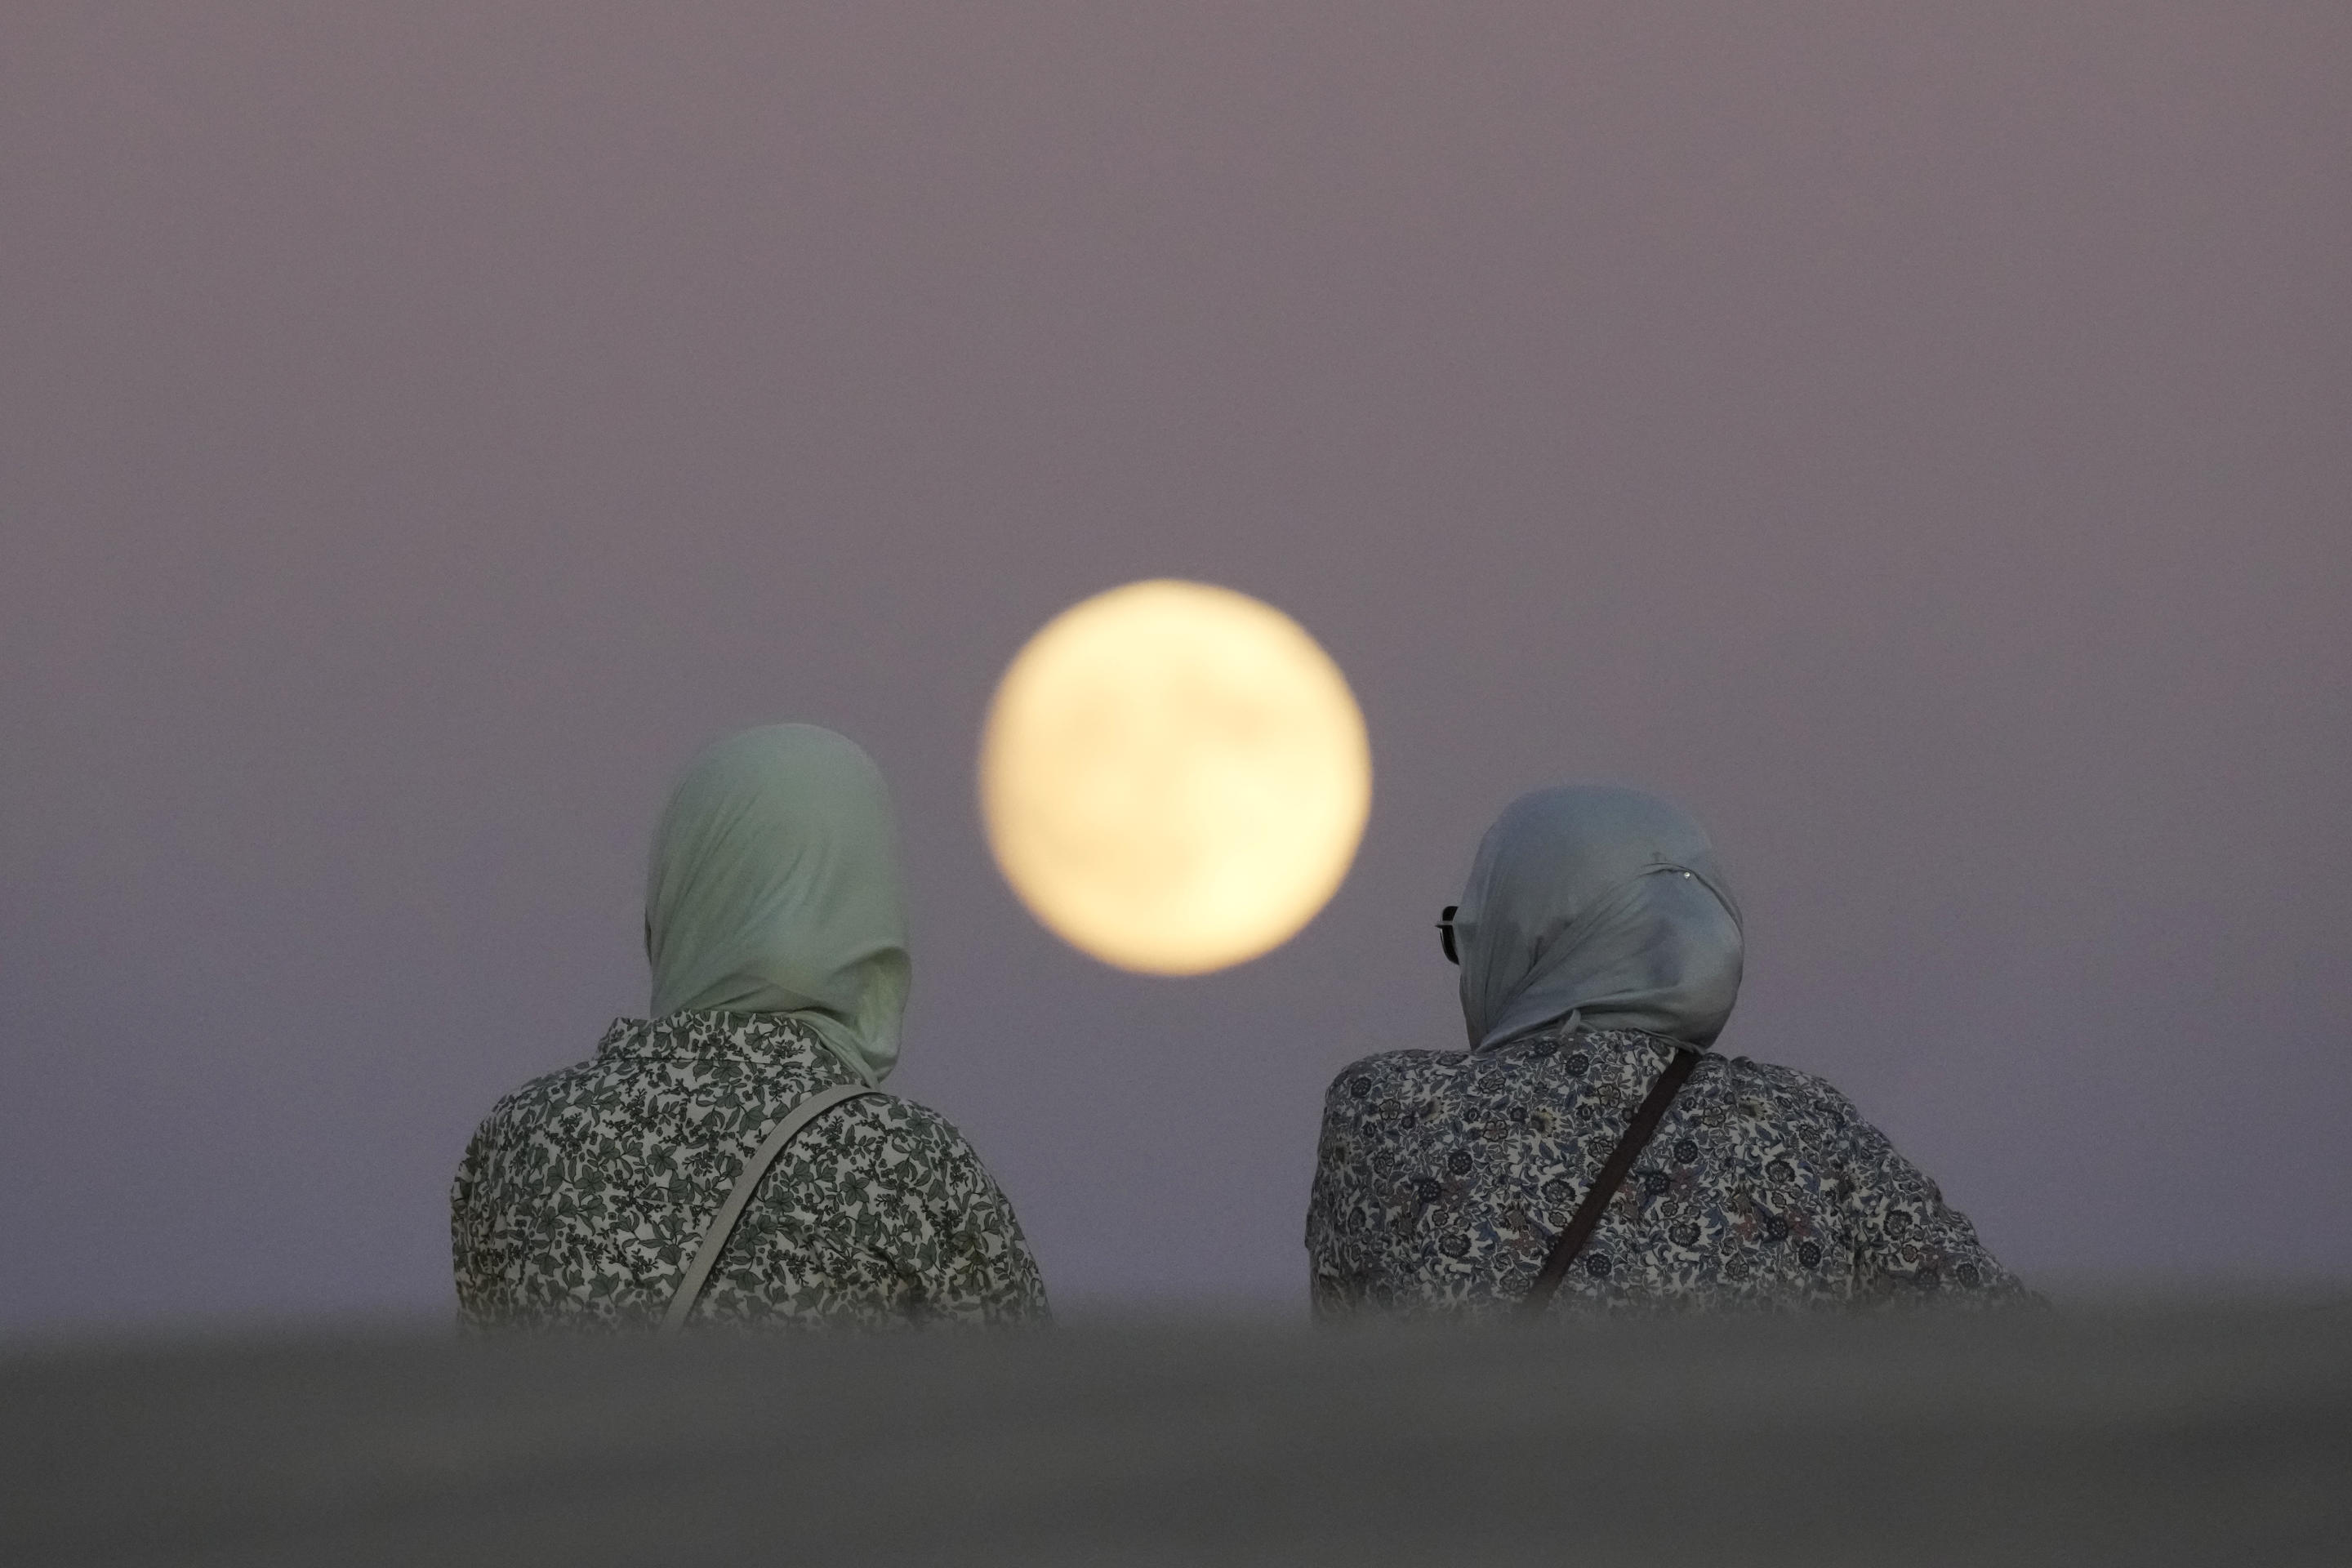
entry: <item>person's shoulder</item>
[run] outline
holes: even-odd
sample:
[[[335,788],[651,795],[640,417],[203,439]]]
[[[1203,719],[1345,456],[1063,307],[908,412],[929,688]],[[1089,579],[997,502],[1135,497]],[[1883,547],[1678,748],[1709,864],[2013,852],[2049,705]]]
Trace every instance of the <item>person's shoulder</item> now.
[[[1719,1088],[1754,1104],[1755,1110],[1772,1110],[1785,1115],[1813,1115],[1842,1124],[1859,1119],[1852,1101],[1825,1079],[1803,1070],[1738,1056],[1709,1056],[1717,1065]]]
[[[613,1022],[587,1058],[553,1069],[530,1079],[496,1100],[477,1129],[476,1141],[492,1141],[529,1131],[569,1110],[597,1107],[623,1094],[633,1078],[644,1070],[645,1063],[632,1049],[646,1027],[641,1021],[624,1018]]]
[[[883,1089],[874,1089],[845,1101],[839,1113],[846,1125],[944,1146],[968,1146],[965,1138],[948,1118],[926,1105]]]
[[[504,1130],[538,1124],[568,1109],[599,1098],[607,1089],[611,1065],[593,1058],[547,1072],[530,1079],[497,1100],[483,1119],[478,1135],[495,1135]]]
[[[1355,1101],[1375,1102],[1411,1089],[1424,1089],[1458,1074],[1469,1059],[1465,1053],[1423,1049],[1408,1049],[1380,1053],[1359,1059],[1339,1069],[1326,1092],[1327,1104],[1337,1106]]]
[[[884,1090],[875,1090],[851,1099],[831,1114],[847,1154],[877,1161],[884,1169],[903,1171],[910,1165],[953,1171],[985,1171],[975,1147],[945,1115],[923,1104]]]

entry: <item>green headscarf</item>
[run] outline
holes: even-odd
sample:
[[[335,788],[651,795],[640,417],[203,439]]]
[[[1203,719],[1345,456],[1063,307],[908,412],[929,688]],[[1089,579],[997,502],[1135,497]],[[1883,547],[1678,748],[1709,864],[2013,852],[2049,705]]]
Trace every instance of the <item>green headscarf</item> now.
[[[859,746],[831,731],[803,723],[753,729],[716,742],[698,755],[673,792],[654,840],[646,901],[646,943],[653,976],[651,1016],[716,1011],[783,1014],[801,1020],[866,1083],[877,1083],[895,1065],[910,973],[892,813],[880,772]]]

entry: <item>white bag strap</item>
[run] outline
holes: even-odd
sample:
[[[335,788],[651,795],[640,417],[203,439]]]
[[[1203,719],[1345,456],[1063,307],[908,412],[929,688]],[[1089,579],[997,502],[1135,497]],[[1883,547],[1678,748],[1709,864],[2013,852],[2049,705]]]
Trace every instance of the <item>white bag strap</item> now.
[[[826,1089],[797,1103],[776,1124],[745,1164],[725,1201],[705,1231],[698,1253],[683,1276],[665,1315],[660,1331],[672,1334],[682,1329],[750,1199],[782,1151],[819,1115],[848,1100],[881,1091],[866,1084],[850,1083]]]

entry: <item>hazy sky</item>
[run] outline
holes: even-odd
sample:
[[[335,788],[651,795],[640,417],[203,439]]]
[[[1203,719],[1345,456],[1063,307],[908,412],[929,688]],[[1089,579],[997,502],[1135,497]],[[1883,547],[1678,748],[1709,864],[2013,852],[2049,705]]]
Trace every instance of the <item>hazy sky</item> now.
[[[1722,1047],[1826,1074],[1897,1139],[2026,1275],[2352,1276],[2352,835],[2342,807],[2352,736],[2352,8],[2315,4],[278,4],[14,0],[0,37],[0,1325],[176,1314],[449,1310],[446,1188],[470,1128],[499,1092],[587,1053],[612,1016],[643,1009],[640,869],[654,813],[692,749],[733,727],[806,718],[862,740],[898,791],[916,905],[916,1000],[898,1089],[944,1110],[1001,1175],[1061,1300],[1219,1296],[1304,1305],[1303,1214],[1321,1087],[1357,1055],[1460,1041],[1458,1005],[1430,928],[1494,812],[1528,786],[1586,777],[1662,788],[1710,823],[1749,917],[1748,986]],[[1030,630],[1087,593],[1160,574],[1226,583],[1295,614],[1349,671],[1372,727],[1376,802],[1359,867],[1326,915],[1275,955],[1202,981],[1141,980],[1097,967],[1039,931],[994,875],[977,828],[971,762],[992,681]]]

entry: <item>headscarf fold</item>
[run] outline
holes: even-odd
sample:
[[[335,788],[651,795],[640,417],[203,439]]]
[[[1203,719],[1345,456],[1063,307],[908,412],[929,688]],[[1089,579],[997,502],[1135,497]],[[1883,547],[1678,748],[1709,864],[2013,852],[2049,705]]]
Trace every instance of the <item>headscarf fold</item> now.
[[[646,902],[646,944],[654,979],[650,1016],[718,1011],[782,1014],[804,1022],[830,1051],[869,1085],[887,1076],[896,1062],[910,973],[893,816],[880,772],[860,747],[831,731],[803,723],[753,729],[718,742],[700,753],[673,791],[656,832],[649,866]]]
[[[1482,839],[1454,921],[1461,1000],[1472,1050],[1490,1049],[1576,1014],[1591,1027],[1640,1029],[1705,1049],[1729,1017],[1741,977],[1743,943],[1738,910],[1705,831],[1680,807],[1636,790],[1590,785],[1547,789],[1526,795],[1507,807]]]

